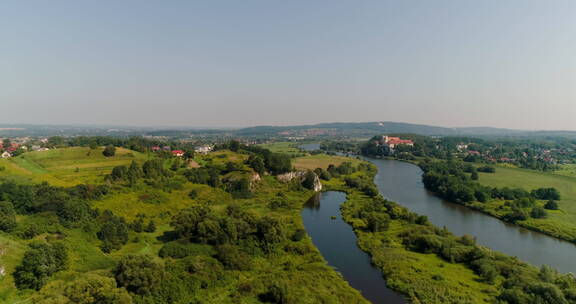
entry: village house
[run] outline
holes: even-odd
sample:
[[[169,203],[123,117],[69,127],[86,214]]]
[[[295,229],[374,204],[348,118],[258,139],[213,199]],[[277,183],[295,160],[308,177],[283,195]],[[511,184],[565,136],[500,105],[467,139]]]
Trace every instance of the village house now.
[[[195,150],[195,152],[199,153],[206,154],[212,151],[213,147],[205,145],[205,146],[196,147]]]
[[[0,157],[3,158],[8,158],[12,157],[11,153],[7,151],[6,151],[2,153]]]
[[[467,150],[468,148],[468,144],[457,144],[456,146],[457,150],[461,152]]]
[[[179,157],[180,157],[184,156],[185,152],[181,150],[175,150],[171,151],[172,155]]]

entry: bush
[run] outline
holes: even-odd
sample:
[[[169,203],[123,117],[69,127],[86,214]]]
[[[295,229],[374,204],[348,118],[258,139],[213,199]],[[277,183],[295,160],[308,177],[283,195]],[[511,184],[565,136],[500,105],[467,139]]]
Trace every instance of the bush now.
[[[156,262],[149,255],[128,255],[123,257],[113,271],[116,280],[119,286],[125,288],[131,292],[142,295],[150,294],[159,284],[162,279],[164,270],[162,266]]]
[[[542,188],[536,189],[531,192],[531,194],[534,198],[544,200],[560,200],[561,198],[560,194],[557,189],[550,187],[552,188]]]
[[[66,249],[63,244],[59,243],[52,244],[46,243],[31,243],[30,248],[25,253],[21,264],[15,268],[16,270],[13,275],[16,286],[20,289],[31,289],[40,290],[47,282],[50,277],[55,273],[66,268],[68,257]]]
[[[186,241],[175,241],[166,243],[159,251],[159,256],[163,258],[172,258],[179,259],[195,255],[210,255],[214,253],[211,246],[190,243]]]
[[[240,250],[237,246],[231,245],[225,244],[227,245],[221,245],[216,248],[217,252],[216,258],[228,269],[233,270],[250,270],[251,266],[251,260],[249,256]]]
[[[306,231],[302,229],[298,229],[294,234],[291,239],[296,242],[297,242],[303,239],[306,235]]]
[[[111,157],[115,155],[116,151],[116,147],[111,145],[107,146],[106,146],[102,153],[103,155],[107,157]]]
[[[13,206],[12,203],[8,202],[0,202],[0,231],[9,231],[13,230],[16,226],[16,214]]]
[[[544,208],[537,206],[531,209],[530,216],[533,218],[542,218],[546,217],[547,214]]]
[[[495,167],[489,166],[482,166],[477,168],[477,172],[490,173],[495,173],[496,171]]]
[[[558,210],[559,208],[559,207],[556,201],[552,200],[549,200],[544,206],[545,209],[552,210]]]

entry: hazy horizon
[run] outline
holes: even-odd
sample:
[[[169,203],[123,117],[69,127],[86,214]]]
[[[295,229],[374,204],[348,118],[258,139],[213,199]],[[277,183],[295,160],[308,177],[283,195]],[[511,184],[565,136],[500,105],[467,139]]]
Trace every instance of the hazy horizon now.
[[[449,127],[490,127],[529,130],[576,130],[576,57],[576,18],[572,17],[576,2],[567,0],[548,2],[534,0],[478,1],[447,0],[443,1],[299,1],[284,2],[250,1],[188,2],[127,1],[119,2],[37,1],[0,3],[0,35],[6,43],[0,49],[0,108],[3,114],[0,123],[10,124],[93,125],[231,128],[265,125],[297,125],[330,122],[360,122],[391,121]]]

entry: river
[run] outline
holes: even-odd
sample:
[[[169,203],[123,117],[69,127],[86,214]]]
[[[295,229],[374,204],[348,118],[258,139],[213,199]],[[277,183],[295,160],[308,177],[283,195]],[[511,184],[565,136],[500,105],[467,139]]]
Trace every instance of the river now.
[[[512,256],[516,256],[522,260],[535,265],[549,265],[563,272],[571,272],[576,273],[576,264],[574,260],[576,256],[576,246],[571,243],[513,225],[507,223],[478,211],[472,210],[460,205],[442,200],[426,190],[421,179],[423,172],[418,166],[409,163],[394,160],[374,159],[367,159],[378,167],[378,173],[375,178],[375,182],[380,192],[385,198],[398,203],[416,213],[427,216],[432,223],[439,227],[446,226],[448,230],[457,235],[469,234],[476,237],[478,243],[492,249]]]
[[[393,304],[406,303],[402,297],[386,287],[386,283],[380,270],[372,266],[370,256],[357,246],[357,239],[352,227],[343,220],[340,211],[340,205],[347,200],[345,193],[332,191],[316,194],[307,202],[302,211],[302,216],[306,230],[315,245],[320,251],[327,262],[339,271],[352,287],[360,291],[365,298],[376,304],[380,303]]]
[[[564,273],[571,272],[576,273],[576,263],[573,262],[576,255],[576,246],[571,243],[506,223],[483,213],[440,199],[425,189],[421,179],[423,172],[418,166],[406,162],[378,159],[366,159],[379,167],[375,180],[380,193],[386,198],[399,204],[421,215],[426,215],[432,223],[439,227],[445,226],[453,233],[460,236],[466,234],[474,236],[479,244],[508,255],[515,256],[534,265],[549,265]],[[313,242],[331,266],[335,267],[352,286],[360,291],[364,297],[374,303],[407,303],[402,297],[386,287],[386,283],[380,271],[372,266],[369,255],[358,248],[356,237],[351,226],[344,222],[341,216],[339,207],[346,200],[345,193],[330,191],[319,194],[307,202],[302,212],[305,227]]]

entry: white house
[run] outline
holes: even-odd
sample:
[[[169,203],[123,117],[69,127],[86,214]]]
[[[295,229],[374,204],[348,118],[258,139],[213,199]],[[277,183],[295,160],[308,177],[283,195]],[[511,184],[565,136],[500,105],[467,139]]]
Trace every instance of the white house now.
[[[0,157],[3,158],[8,158],[12,157],[11,153],[10,153],[7,151],[6,151],[2,153]]]
[[[213,147],[209,146],[201,146],[196,148],[195,147],[195,152],[205,154],[212,151]]]

